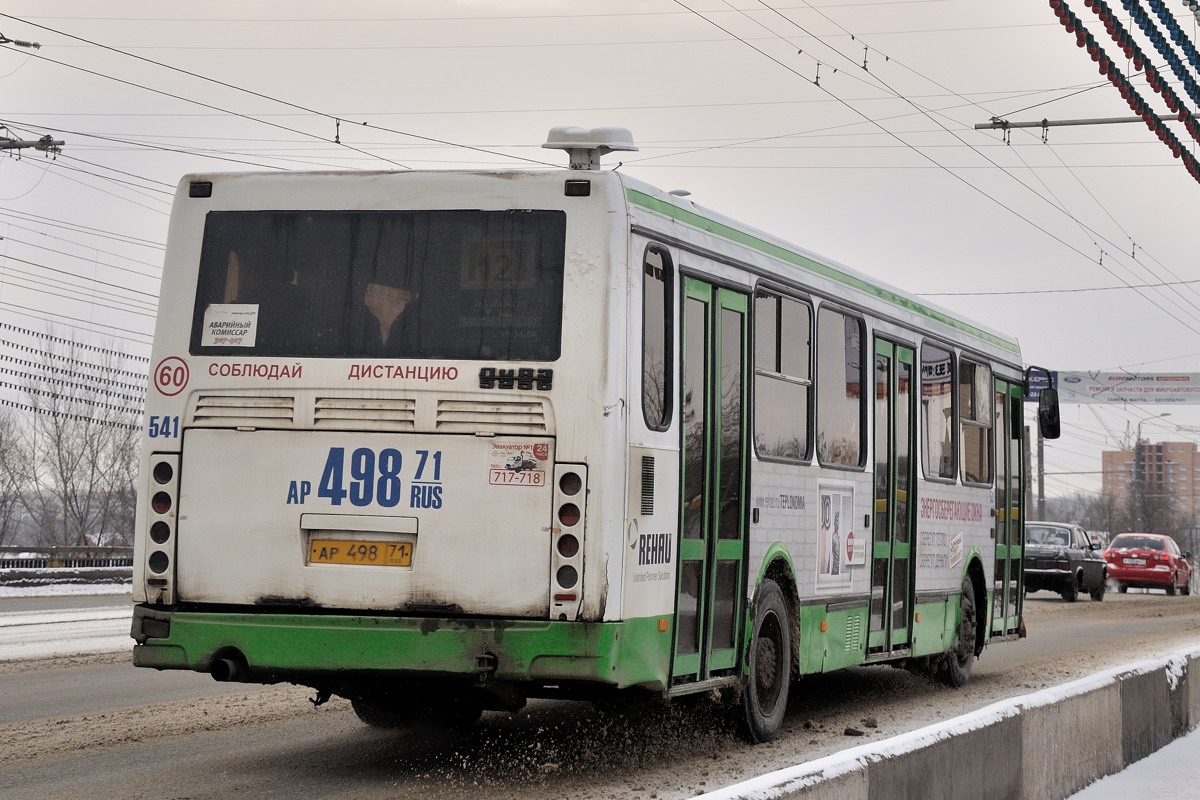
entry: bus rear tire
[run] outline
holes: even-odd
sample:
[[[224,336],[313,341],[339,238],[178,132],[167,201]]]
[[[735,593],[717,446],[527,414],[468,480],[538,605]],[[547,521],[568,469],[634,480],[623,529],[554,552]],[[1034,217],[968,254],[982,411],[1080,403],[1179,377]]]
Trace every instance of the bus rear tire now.
[[[352,708],[362,722],[373,727],[388,729],[394,729],[415,726],[435,726],[458,730],[469,729],[482,715],[482,706],[467,700],[449,699],[443,702],[405,705],[377,702],[367,699],[352,699]]]
[[[959,688],[967,683],[971,674],[975,657],[977,632],[976,605],[974,587],[969,576],[963,578],[960,597],[960,620],[958,628],[958,641],[954,650],[949,652],[942,665],[939,675],[943,682],[952,687]]]
[[[791,626],[787,603],[777,583],[768,579],[761,584],[756,598],[753,630],[749,650],[748,676],[741,698],[742,733],[751,744],[772,741],[779,734],[786,711],[791,677]]]

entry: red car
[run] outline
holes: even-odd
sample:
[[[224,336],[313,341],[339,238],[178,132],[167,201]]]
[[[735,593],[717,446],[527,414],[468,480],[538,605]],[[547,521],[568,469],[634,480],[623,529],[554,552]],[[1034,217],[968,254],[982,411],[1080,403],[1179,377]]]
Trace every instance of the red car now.
[[[1108,564],[1107,570],[1109,578],[1116,580],[1119,592],[1125,592],[1129,587],[1165,589],[1168,595],[1175,595],[1177,590],[1185,595],[1189,595],[1192,567],[1190,562],[1191,552],[1181,552],[1175,541],[1169,536],[1145,533],[1124,533],[1114,537],[1103,555]]]

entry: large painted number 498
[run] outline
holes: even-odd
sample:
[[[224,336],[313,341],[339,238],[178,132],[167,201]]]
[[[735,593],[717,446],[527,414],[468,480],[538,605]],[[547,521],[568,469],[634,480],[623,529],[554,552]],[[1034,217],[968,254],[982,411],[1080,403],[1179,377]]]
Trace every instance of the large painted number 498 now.
[[[339,506],[347,497],[352,505],[361,507],[370,505],[375,502],[384,507],[395,507],[401,499],[401,483],[399,475],[402,464],[402,454],[397,450],[390,447],[377,453],[369,448],[357,448],[346,458],[345,447],[332,447],[329,451],[316,494],[329,500],[331,505]],[[347,483],[344,476],[348,472],[350,479]]]

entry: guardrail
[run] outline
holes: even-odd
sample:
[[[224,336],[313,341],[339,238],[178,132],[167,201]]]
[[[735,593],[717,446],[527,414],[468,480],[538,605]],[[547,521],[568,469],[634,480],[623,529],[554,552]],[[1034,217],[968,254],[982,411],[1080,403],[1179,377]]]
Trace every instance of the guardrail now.
[[[108,567],[133,567],[133,548],[128,546],[120,547],[31,547],[5,546],[0,548],[0,569],[42,569]]]

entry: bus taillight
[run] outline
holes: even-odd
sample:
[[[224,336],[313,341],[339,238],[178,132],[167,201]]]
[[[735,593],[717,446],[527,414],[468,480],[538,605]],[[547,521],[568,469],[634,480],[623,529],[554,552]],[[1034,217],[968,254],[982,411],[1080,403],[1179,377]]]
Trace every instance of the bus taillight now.
[[[153,523],[150,528],[150,536],[152,541],[157,544],[165,544],[171,536],[171,528],[166,522],[159,520]]]
[[[147,539],[145,550],[146,590],[147,602],[166,604],[174,603],[174,588],[173,583],[177,518],[178,480],[179,454],[154,453],[151,457],[150,477],[153,482],[155,491],[150,500],[145,522]]]
[[[152,472],[154,480],[159,484],[165,484],[171,482],[174,476],[174,468],[172,464],[166,461],[158,461],[154,466]]]
[[[165,514],[170,511],[172,504],[172,499],[170,494],[160,491],[154,495],[151,501],[152,510],[157,514]]]
[[[560,555],[564,558],[573,558],[579,551],[579,541],[574,535],[568,534],[564,534],[558,537],[557,545],[557,549]]]
[[[578,473],[574,472],[565,472],[559,479],[559,489],[564,495],[571,496],[578,494],[582,487],[582,480]]]
[[[576,569],[569,565],[564,565],[558,569],[556,576],[556,580],[561,587],[567,589],[573,588],[578,582],[578,573]]]
[[[575,525],[579,522],[581,515],[580,509],[573,503],[566,503],[559,508],[558,515],[559,521],[563,526],[571,527]]]
[[[586,511],[586,466],[573,464],[560,464],[555,467],[556,477],[553,502],[555,524],[552,528],[550,584],[550,604],[551,618],[560,621],[573,620],[577,617],[582,594],[583,558]]]

